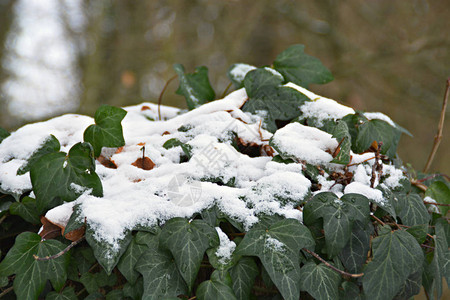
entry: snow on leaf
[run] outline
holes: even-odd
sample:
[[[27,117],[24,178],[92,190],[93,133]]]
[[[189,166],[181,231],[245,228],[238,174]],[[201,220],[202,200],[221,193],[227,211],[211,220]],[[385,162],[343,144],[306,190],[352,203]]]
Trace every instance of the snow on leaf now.
[[[229,69],[227,73],[228,78],[232,81],[236,88],[242,88],[244,83],[244,79],[247,73],[257,68],[255,67],[247,64],[241,63],[236,63],[238,64],[233,64]]]
[[[319,59],[304,53],[304,45],[299,44],[291,46],[277,56],[273,64],[276,70],[282,74],[288,82],[292,82],[306,88],[312,83],[319,84],[328,83],[334,79],[330,71],[321,63]]]
[[[125,144],[121,122],[127,113],[125,110],[115,107],[107,105],[103,105],[95,112],[95,125],[91,125],[84,131],[84,141],[90,143],[94,150],[95,158],[100,155],[102,147],[117,147],[124,146]]]
[[[22,175],[29,171],[30,171],[31,166],[40,158],[44,155],[50,153],[58,152],[60,149],[60,144],[59,142],[54,135],[50,135],[47,139],[45,139],[41,146],[36,150],[26,162],[25,164],[20,167],[17,171],[17,175]]]
[[[405,231],[399,230],[392,232],[389,226],[385,226],[381,228],[378,237],[374,238],[372,242],[373,260],[367,266],[364,271],[363,286],[366,295],[371,295],[372,299],[391,299],[399,292],[409,276],[422,268],[423,258],[423,253],[421,248],[413,236]]]
[[[450,190],[448,186],[442,181],[435,181],[430,185],[425,193],[425,197],[430,197],[436,201],[436,202],[441,203],[448,205],[450,205]],[[442,216],[446,216],[449,209],[449,206],[439,206],[439,209],[442,215]]]

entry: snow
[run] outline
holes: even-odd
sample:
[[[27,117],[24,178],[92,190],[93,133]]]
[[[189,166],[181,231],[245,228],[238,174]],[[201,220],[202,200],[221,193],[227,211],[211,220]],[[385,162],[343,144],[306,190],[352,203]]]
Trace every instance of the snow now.
[[[230,75],[236,80],[242,82],[248,72],[253,70],[257,67],[242,63],[237,63],[239,64],[235,64],[233,68],[230,71]]]
[[[272,138],[273,143],[279,151],[300,161],[306,161],[306,162],[314,165],[319,164],[329,163],[333,158],[331,154],[326,152],[326,150],[334,151],[338,144],[337,140],[330,134],[313,127],[309,127],[295,122],[289,124],[278,130],[276,132]]]
[[[264,247],[269,249],[275,252],[282,252],[284,251],[286,247],[284,243],[283,243],[277,239],[272,237],[268,237],[265,242],[265,243]]]
[[[386,115],[380,112],[365,112],[364,115],[368,120],[378,119],[386,122],[393,127],[396,127],[395,123]]]
[[[433,204],[428,204],[429,203],[437,203],[436,200],[428,196],[427,195],[424,199],[424,202],[428,202],[427,205],[427,209],[430,213],[434,213],[441,214],[440,210],[438,206]]]
[[[210,102],[188,112],[171,107],[161,106],[162,121],[159,121],[157,104],[145,103],[125,108],[127,114],[122,122],[125,144],[118,152],[116,148],[102,148],[102,155],[112,160],[117,165],[117,169],[110,169],[96,161],[96,171],[102,182],[104,194],[101,198],[91,195],[91,190],[72,184],[71,188],[83,193],[77,200],[54,208],[47,212],[46,217],[53,222],[65,225],[70,217],[73,205],[79,204],[81,222],[85,220],[95,234],[94,238],[109,244],[115,252],[119,249],[119,242],[129,232],[140,226],[149,227],[160,225],[174,217],[190,218],[206,209],[216,206],[220,212],[239,223],[247,230],[257,223],[260,216],[276,214],[302,221],[302,212],[296,208],[300,203],[310,197],[311,182],[302,173],[305,163],[324,166],[328,170],[344,173],[344,166],[330,163],[338,141],[326,132],[294,122],[289,124],[272,134],[259,127],[264,116],[242,112],[241,108],[247,98],[245,90],[241,89],[231,93],[223,99]],[[74,144],[83,140],[83,131],[95,121],[91,117],[76,115],[64,115],[47,121],[27,125],[14,132],[0,144],[0,189],[6,193],[15,194],[17,199],[32,188],[28,173],[21,176],[16,175],[17,171],[51,133],[61,142],[61,151],[67,152]],[[348,171],[354,173],[352,182],[346,186],[337,183],[326,173],[317,177],[321,189],[314,192],[333,191],[339,198],[345,193],[360,193],[380,204],[384,201],[380,190],[370,187],[371,169],[374,162],[373,153],[357,154],[351,153],[352,159]],[[233,144],[237,136],[246,143],[268,147],[269,138],[283,156],[292,157],[297,163],[286,164],[273,161],[271,156],[250,157],[237,151]],[[376,180],[375,188],[379,181],[391,188],[397,186],[404,176],[401,170],[389,165],[383,165],[384,175]],[[226,262],[236,245],[218,230],[221,243],[216,254]],[[191,160],[181,163],[179,158],[185,154],[181,147],[163,148],[164,142],[174,138],[191,146]],[[145,155],[154,162],[155,166],[152,170],[143,170],[132,165],[141,155],[145,144]],[[265,245],[273,249],[283,250],[283,244],[270,237]],[[326,118],[341,118],[345,109],[339,107],[340,113],[328,114]],[[290,84],[313,98],[310,92]]]
[[[236,247],[236,244],[232,241],[230,241],[227,235],[222,231],[220,227],[215,228],[218,234],[220,242],[220,244],[216,252],[215,253],[219,258],[219,262],[223,264],[226,264],[230,260],[233,253]]]

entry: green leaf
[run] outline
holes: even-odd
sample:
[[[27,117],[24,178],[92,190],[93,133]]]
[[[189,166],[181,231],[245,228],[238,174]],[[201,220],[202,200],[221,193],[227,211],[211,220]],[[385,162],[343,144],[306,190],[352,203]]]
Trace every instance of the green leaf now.
[[[345,300],[348,299],[362,299],[360,292],[359,286],[352,282],[348,281],[344,281],[343,283],[342,281],[342,289],[339,289],[339,299]]]
[[[160,236],[160,242],[163,247],[169,249],[175,259],[176,264],[188,286],[190,290],[193,285],[200,267],[200,265],[206,249],[218,246],[219,244],[219,238],[215,229],[202,220],[194,220],[190,223],[188,219],[181,218],[173,218],[166,222]]]
[[[133,286],[130,282],[128,282],[124,285],[123,290],[124,296],[130,298],[134,300],[141,300],[143,295],[143,280],[141,275]]]
[[[106,300],[120,300],[124,299],[123,291],[118,289],[117,289],[109,292],[106,296]]]
[[[185,74],[185,68],[180,64],[174,64],[173,68],[176,72],[180,83],[176,93],[185,97],[189,111],[202,105],[203,104],[211,101],[215,99],[215,94],[210,84],[208,77],[208,68],[203,66],[197,67],[193,73],[189,73]]]
[[[45,299],[48,300],[77,300],[78,298],[75,293],[73,287],[66,287],[63,291],[59,293],[57,292],[51,292],[48,294],[47,295]]]
[[[348,127],[346,122],[342,120],[338,120],[337,122],[332,122],[328,123],[324,130],[332,135],[339,142],[343,141],[340,145],[340,150],[331,162],[331,163],[335,163],[342,164],[346,165],[350,163],[351,138]]]
[[[340,275],[322,263],[317,265],[313,262],[308,262],[300,269],[301,283],[301,288],[306,291],[316,299],[320,300],[323,299],[338,299],[338,288],[341,281]]]
[[[0,288],[2,288],[8,285],[9,284],[9,280],[7,276],[0,276]]]
[[[255,67],[247,64],[241,63],[236,63],[238,64],[233,64],[228,70],[227,75],[228,77],[234,85],[238,89],[243,87],[243,83],[245,76],[248,72],[253,70],[257,68]]]
[[[136,270],[143,275],[144,287],[144,291],[142,299],[151,299],[157,300],[168,297],[187,293],[187,286],[183,279],[171,254],[167,251],[159,249],[159,235],[154,235],[148,242],[149,249],[141,257],[136,264]]]
[[[299,44],[291,46],[277,56],[273,64],[276,70],[284,76],[286,80],[294,83],[306,88],[312,83],[317,84],[326,84],[334,79],[330,71],[316,58],[308,55],[304,53],[304,45]]]
[[[98,176],[95,172],[95,163],[93,157],[93,151],[91,145],[87,143],[76,143],[70,150],[68,156],[65,152],[50,153],[43,156],[34,163],[31,167],[30,174],[33,190],[36,196],[37,209],[40,211],[47,208],[48,209],[60,204],[64,201],[72,201],[76,199],[84,192],[75,186],[80,186],[88,189],[92,189],[92,195],[99,197],[103,196],[102,184]]]
[[[365,196],[358,194],[345,194],[340,200],[333,192],[322,192],[314,196],[304,207],[303,216],[305,224],[313,224],[318,218],[323,218],[323,222],[328,256],[331,258],[339,254],[350,239],[352,230],[353,221],[357,220],[365,224],[369,221],[370,213],[369,201]]]
[[[407,279],[405,283],[398,294],[394,297],[395,300],[408,299],[409,299],[413,296],[419,293],[422,285],[422,268],[421,270],[410,275]]]
[[[1,127],[0,128],[0,143],[6,138],[11,134],[5,129]]]
[[[428,224],[422,224],[420,225],[412,226],[406,230],[409,233],[416,239],[419,244],[421,244],[425,242],[427,236],[428,230]]]
[[[372,231],[370,223],[364,225],[358,221],[354,221],[351,237],[346,246],[344,247],[339,255],[342,263],[345,267],[350,273],[358,273],[362,272],[362,268],[366,261],[368,252],[370,248],[370,236]]]
[[[200,300],[207,300],[211,299],[224,300],[228,300],[237,299],[234,293],[232,288],[225,282],[223,278],[221,278],[218,271],[214,271],[211,276],[210,280],[205,281],[200,284],[197,290],[196,296]]]
[[[119,270],[124,276],[130,284],[134,284],[139,276],[139,272],[135,271],[135,266],[137,262],[140,257],[148,248],[148,246],[137,243],[136,238],[137,237],[133,237],[133,238],[127,249],[121,258],[117,266]]]
[[[70,255],[66,254],[58,258],[46,261],[38,261],[34,259],[33,255],[44,257],[53,255],[63,250],[66,246],[60,242],[55,240],[41,241],[41,237],[34,233],[28,232],[24,232],[17,237],[14,245],[0,264],[0,276],[7,276],[15,273],[16,277],[13,284],[15,293],[19,299],[37,299],[44,287],[47,280],[50,280],[54,288],[57,290],[61,289],[67,277],[67,268],[69,256]]]
[[[11,205],[17,201],[11,195],[7,195],[0,193],[0,217],[2,217],[4,215],[9,212],[9,209]]]
[[[10,213],[13,215],[17,215],[21,217],[26,221],[33,224],[40,224],[40,221],[39,212],[36,207],[36,200],[27,196],[26,196],[20,201],[22,202],[16,202],[11,204],[10,209]]]
[[[85,289],[87,290],[89,294],[92,294],[98,291],[99,287],[99,286],[95,279],[94,274],[92,274],[87,272],[83,274],[82,274],[80,278],[80,282],[84,285]]]
[[[428,188],[425,193],[425,197],[430,197],[436,201],[438,203],[447,204],[445,205],[450,205],[450,190],[449,188],[444,182],[440,181],[434,181]],[[449,206],[438,206],[438,207],[441,212],[442,216],[446,216],[449,209]]]
[[[235,251],[236,255],[256,256],[260,258],[264,267],[279,290],[285,299],[298,299],[300,294],[300,288],[299,284],[300,278],[300,273],[299,262],[300,264],[299,250],[303,248],[309,248],[314,246],[314,241],[308,228],[295,219],[284,219],[271,225],[258,224],[248,231],[241,243],[237,247]]]
[[[370,147],[374,141],[383,143],[381,147],[381,153],[386,155],[392,158],[395,156],[397,148],[401,135],[401,131],[382,120],[376,119],[368,120],[357,126],[357,136],[354,144],[353,151],[357,153],[362,153]]]
[[[100,155],[102,147],[119,147],[125,145],[121,122],[127,113],[125,110],[115,107],[107,105],[103,105],[95,112],[95,125],[91,125],[84,131],[84,141],[90,143],[94,150],[95,158]]]
[[[173,139],[170,139],[163,144],[163,146],[165,149],[169,149],[175,147],[180,146],[186,156],[188,160],[191,158],[192,154],[191,155],[192,150],[192,146],[188,144],[183,143],[177,139],[175,138],[171,138]]]
[[[240,260],[229,270],[232,280],[233,284],[232,285],[234,293],[238,299],[242,300],[249,299],[252,288],[255,282],[256,277],[259,273],[259,270],[254,258],[252,257],[241,257]]]
[[[413,236],[406,232],[399,230],[392,232],[389,226],[383,226],[379,232],[379,236],[372,240],[373,259],[367,266],[364,271],[363,286],[366,295],[370,295],[372,299],[391,299],[399,292],[409,276],[422,268],[423,253],[421,248]]]
[[[55,136],[51,135],[40,145],[40,146],[28,159],[17,171],[17,175],[22,175],[28,172],[33,164],[40,158],[44,155],[50,153],[59,152],[60,148],[60,144],[58,140]]]
[[[96,234],[95,231],[88,226],[85,234],[86,240],[91,247],[93,251],[95,256],[100,264],[108,274],[110,274],[119,261],[121,257],[126,250],[132,239],[131,232],[126,232],[121,240],[117,241],[118,245],[118,250],[116,246],[105,241],[100,241],[95,238]]]
[[[254,70],[248,73],[244,80],[245,89],[249,98],[241,110],[255,114],[264,114],[264,127],[269,131],[273,133],[277,130],[276,120],[289,121],[302,114],[299,108],[305,101],[311,101],[306,96],[292,88],[281,86],[282,78],[263,68]]]
[[[424,224],[428,224],[429,220],[430,220],[430,216],[426,208],[420,195],[413,193],[408,194],[399,194],[397,198],[398,200],[398,206],[400,209],[397,213],[401,220],[404,225],[411,226],[419,225]]]

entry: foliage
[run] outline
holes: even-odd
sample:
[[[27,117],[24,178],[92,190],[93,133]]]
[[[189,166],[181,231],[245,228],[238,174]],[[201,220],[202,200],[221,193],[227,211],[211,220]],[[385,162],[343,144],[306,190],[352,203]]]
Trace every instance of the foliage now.
[[[330,190],[320,192],[321,176],[327,172],[336,184],[348,185],[355,173],[337,173],[322,167],[282,156],[287,152],[280,148],[273,161],[285,164],[301,164],[303,175],[312,182],[307,199],[300,200],[284,199],[272,194],[282,206],[292,202],[303,214],[303,223],[297,219],[261,214],[257,223],[247,229],[237,220],[214,207],[187,218],[172,218],[152,228],[134,228],[125,233],[116,252],[107,242],[97,239],[95,229],[80,218],[79,206],[75,205],[70,220],[65,227],[45,228],[38,236],[36,224],[42,222],[47,211],[65,202],[74,201],[87,192],[97,197],[103,197],[102,180],[96,173],[96,157],[100,162],[102,147],[119,147],[125,144],[121,122],[127,112],[119,108],[101,106],[95,115],[95,123],[84,131],[84,140],[74,145],[67,153],[60,151],[60,142],[51,134],[19,169],[17,175],[30,174],[33,195],[27,192],[16,200],[9,194],[0,195],[1,250],[0,275],[0,290],[6,293],[12,286],[17,299],[78,299],[188,299],[195,296],[199,299],[253,299],[259,296],[281,295],[284,299],[297,299],[306,295],[319,299],[343,299],[356,298],[379,299],[406,299],[418,293],[422,285],[431,298],[441,298],[444,278],[448,282],[450,275],[449,224],[446,218],[450,202],[448,181],[442,176],[420,174],[420,180],[412,173],[394,188],[385,185],[390,176],[379,177],[380,185],[375,189],[383,195],[383,201],[376,201],[359,192],[338,195]],[[263,116],[262,127],[273,133],[290,122],[298,122],[319,128],[331,134],[340,143],[332,161],[349,170],[352,153],[375,153],[372,175],[375,179],[381,163],[398,165],[397,146],[403,129],[378,119],[369,120],[361,111],[321,124],[303,117],[299,107],[312,100],[303,94],[282,84],[292,82],[306,87],[310,84],[330,82],[332,75],[316,58],[304,54],[304,45],[295,45],[280,54],[273,63],[273,68],[254,68],[242,78],[229,75],[235,85],[244,87],[248,97],[241,110]],[[180,84],[177,93],[185,96],[189,110],[215,99],[205,66],[197,68],[193,74],[186,73],[181,65],[174,65]],[[227,261],[218,258],[217,250],[221,242],[215,227],[219,227],[237,246]],[[178,139],[169,139],[162,147],[169,150],[181,147],[180,163],[192,159],[192,147]],[[219,178],[206,178],[210,183],[232,186],[234,181],[225,182]],[[424,196],[443,205],[429,212],[430,202],[424,202]],[[77,231],[79,235],[70,246],[69,234]],[[0,139],[6,139],[9,134],[1,128]],[[241,141],[235,139],[236,149],[244,149]],[[371,167],[365,161],[360,166]]]

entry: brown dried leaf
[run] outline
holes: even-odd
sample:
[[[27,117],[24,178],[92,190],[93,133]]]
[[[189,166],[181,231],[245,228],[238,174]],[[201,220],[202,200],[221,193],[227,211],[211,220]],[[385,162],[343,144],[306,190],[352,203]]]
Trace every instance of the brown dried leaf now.
[[[108,168],[117,169],[117,166],[113,160],[107,158],[102,155],[100,155],[97,159],[102,165]]]
[[[43,238],[47,239],[52,239],[57,237],[61,235],[64,228],[64,227],[58,224],[56,224],[47,219],[45,216],[41,216],[40,220],[43,226],[43,228],[39,233],[39,235]]]
[[[63,236],[67,239],[73,242],[78,240],[84,236],[85,232],[85,226],[83,226],[79,228],[71,231],[67,233],[63,232],[65,231],[65,227],[62,231]]]
[[[145,170],[150,170],[154,168],[155,167],[155,163],[149,158],[147,157],[143,157],[145,158],[138,158],[132,165],[142,169]]]

